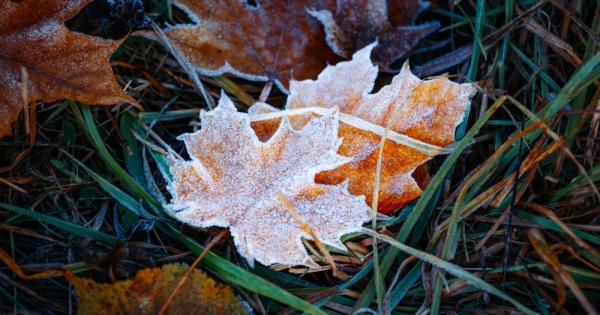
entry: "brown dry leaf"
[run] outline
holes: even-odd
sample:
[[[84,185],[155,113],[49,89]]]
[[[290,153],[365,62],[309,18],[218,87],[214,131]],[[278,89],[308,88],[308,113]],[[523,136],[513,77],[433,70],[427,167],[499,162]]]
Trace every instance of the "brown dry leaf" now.
[[[421,0],[405,0],[401,1],[388,1],[387,7],[388,11],[389,18],[393,25],[403,25],[414,24],[417,17],[423,10],[427,9],[430,5],[429,1]]]
[[[338,0],[335,12],[331,10],[311,10],[310,13],[321,21],[325,28],[327,42],[336,54],[349,59],[353,53],[377,40],[379,44],[373,51],[373,60],[379,64],[384,70],[389,70],[388,65],[409,53],[419,42],[423,38],[437,30],[440,26],[438,22],[431,22],[418,25],[413,25],[414,20],[420,11],[427,7],[428,3],[420,0],[392,1],[389,6],[391,10],[390,17],[388,17],[388,4],[386,0]],[[401,24],[391,24],[390,19]]]
[[[340,115],[339,135],[344,140],[337,153],[354,158],[351,162],[331,171],[325,171],[317,174],[317,183],[336,184],[349,180],[349,191],[356,195],[365,195],[369,204],[372,199],[379,145],[387,125],[390,129],[384,148],[378,207],[379,212],[388,213],[399,208],[417,197],[421,190],[411,175],[417,167],[443,151],[443,147],[453,142],[455,129],[463,119],[464,111],[475,91],[473,84],[456,84],[443,76],[423,81],[414,76],[406,63],[398,75],[394,77],[390,85],[385,86],[377,93],[371,94],[378,71],[369,58],[374,45],[370,45],[356,53],[351,61],[339,63],[335,66],[329,66],[319,75],[318,80],[292,81],[285,111],[279,111],[265,104],[255,104],[249,111],[257,134],[263,141],[272,135],[282,117],[287,117],[295,128],[300,128],[311,118],[323,115],[324,108],[339,107]],[[389,121],[393,117],[398,117],[393,121]]]
[[[223,94],[216,110],[201,113],[202,128],[198,132],[180,135],[192,160],[186,161],[174,157],[170,157],[170,170],[173,179],[167,186],[173,198],[167,208],[174,217],[183,222],[200,227],[218,226],[229,227],[239,252],[251,263],[256,260],[266,265],[279,264],[315,266],[303,245],[302,238],[311,239],[310,235],[301,227],[277,195],[281,193],[289,200],[300,216],[311,228],[321,242],[343,249],[340,239],[342,235],[360,230],[362,223],[369,220],[369,210],[363,196],[354,196],[349,193],[345,184],[335,185],[321,185],[314,182],[316,173],[337,168],[351,159],[336,154],[341,141],[338,137],[338,114],[336,110],[324,109],[323,116],[309,121],[298,131],[293,129],[287,120],[283,120],[268,142],[261,142],[251,128],[248,114],[238,112],[229,98]]]
[[[110,55],[119,47],[120,41],[109,40],[69,31],[63,23],[76,15],[91,0],[26,0],[20,1],[0,0],[0,87],[0,137],[10,134],[11,126],[24,106],[23,87],[27,87],[27,95],[30,100],[40,100],[51,102],[63,99],[70,99],[89,104],[99,104],[106,105],[126,102],[137,104],[134,100],[124,93],[116,81],[109,62]],[[28,83],[23,86],[22,69],[26,72],[29,79]]]
[[[83,315],[89,314],[100,315],[126,314],[128,315],[157,314],[189,267],[184,264],[169,264],[159,268],[150,268],[141,270],[134,278],[116,282],[111,284],[97,283],[94,280],[76,277],[70,274],[69,280],[75,287],[79,305],[78,314]],[[203,314],[250,314],[248,308],[238,299],[229,287],[220,285],[208,277],[202,272],[195,269],[176,296],[167,310],[166,314],[195,314],[199,312]]]
[[[319,1],[315,0],[258,0],[256,8],[243,0],[174,0],[175,4],[186,12],[194,23],[190,25],[176,25],[164,31],[178,49],[201,74],[213,76],[228,72],[250,80],[258,80],[262,81],[273,80],[282,90],[286,90],[290,78],[302,79],[313,78],[329,63],[338,59],[325,42],[322,27],[317,20],[308,14],[307,8],[322,8],[334,6],[334,0]]]

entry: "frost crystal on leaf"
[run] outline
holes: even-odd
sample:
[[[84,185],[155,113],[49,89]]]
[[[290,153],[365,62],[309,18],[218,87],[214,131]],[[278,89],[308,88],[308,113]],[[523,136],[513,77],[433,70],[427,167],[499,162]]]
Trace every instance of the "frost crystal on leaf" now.
[[[385,129],[389,125],[388,140],[384,146],[378,208],[379,212],[388,213],[399,208],[419,196],[421,190],[418,184],[426,181],[426,172],[414,170],[440,152],[443,147],[453,142],[455,129],[462,120],[465,111],[475,91],[473,84],[456,84],[443,76],[423,81],[412,74],[406,63],[401,72],[393,78],[391,84],[383,87],[377,93],[371,94],[378,71],[370,58],[374,43],[353,54],[353,60],[326,67],[316,80],[291,81],[286,110],[278,113],[264,104],[255,105],[250,110],[253,127],[261,139],[268,139],[277,127],[281,117],[289,118],[295,127],[299,128],[313,116],[320,116],[323,109],[337,107],[340,111],[340,137],[344,139],[338,154],[353,157],[352,161],[333,170],[317,174],[317,183],[336,184],[348,180],[350,192],[357,195],[365,195],[369,204],[372,199],[379,145]]]
[[[126,102],[138,105],[136,101],[123,92],[112,71],[109,59],[121,42],[70,31],[63,23],[74,16],[90,1],[82,0],[32,0],[16,1],[0,0],[0,137],[10,134],[12,122],[16,120],[24,105],[23,90],[26,86],[29,100],[40,100],[52,102],[62,99],[71,99],[90,104],[108,105]],[[22,69],[27,74],[28,80],[27,84],[23,84]]]
[[[300,80],[313,78],[328,64],[340,60],[339,56],[347,58],[354,52],[378,39],[381,44],[374,53],[377,62],[384,67],[410,52],[421,39],[439,28],[439,23],[435,22],[414,25],[414,20],[420,11],[428,6],[427,1],[417,0],[389,1],[383,0],[257,0],[253,6],[248,0],[173,0],[174,4],[187,13],[192,23],[175,25],[165,29],[165,33],[173,43],[175,48],[202,74],[212,76],[229,73],[251,80],[266,81],[271,80],[283,91],[287,91],[290,79]]]
[[[324,185],[315,183],[315,175],[320,172],[335,169],[350,160],[336,153],[342,140],[338,138],[338,114],[336,109],[329,110],[325,115],[311,120],[299,130],[294,130],[285,118],[268,141],[262,143],[251,128],[248,114],[238,112],[229,98],[223,94],[217,108],[209,112],[201,112],[202,128],[198,132],[180,135],[192,160],[185,161],[170,157],[170,169],[174,180],[167,186],[173,197],[168,207],[171,215],[183,222],[200,227],[218,226],[229,227],[239,252],[251,263],[256,260],[266,265],[277,263],[292,265],[314,265],[303,245],[301,238],[310,239],[277,196],[277,192],[281,192],[286,196],[322,242],[338,248],[344,248],[339,236],[361,229],[361,224],[369,220],[369,210],[364,197],[350,195],[346,185]]]
[[[340,59],[328,47],[325,42],[323,29],[319,22],[308,14],[307,8],[325,8],[333,6],[334,1],[310,0],[294,0],[290,1],[270,0],[256,1],[256,7],[244,0],[175,0],[174,4],[187,13],[194,24],[179,24],[168,28],[164,31],[180,52],[204,75],[215,76],[226,72],[251,80],[264,81],[273,80],[281,90],[286,91],[290,78],[305,79],[314,77],[329,63]]]

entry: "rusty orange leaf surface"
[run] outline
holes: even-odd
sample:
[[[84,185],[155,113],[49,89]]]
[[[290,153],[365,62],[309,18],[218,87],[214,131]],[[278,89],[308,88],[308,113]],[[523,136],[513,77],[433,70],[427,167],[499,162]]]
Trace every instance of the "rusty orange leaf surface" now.
[[[302,79],[313,78],[329,63],[338,59],[325,43],[323,29],[317,20],[308,14],[307,8],[334,7],[333,1],[299,0],[286,1],[272,0],[260,0],[255,7],[243,0],[177,0],[173,2],[186,12],[194,23],[190,25],[176,25],[164,31],[174,44],[203,75],[218,75],[226,72],[235,74],[248,79],[264,81],[272,80],[281,88],[285,90],[291,78]]]
[[[350,61],[327,67],[316,80],[294,81],[290,82],[290,92],[285,111],[279,111],[265,104],[257,103],[249,110],[257,135],[264,140],[268,139],[277,127],[282,117],[290,119],[294,128],[299,128],[313,117],[323,115],[323,108],[339,107],[340,113],[339,135],[344,140],[337,153],[353,158],[350,162],[335,169],[317,173],[317,182],[327,184],[338,184],[348,180],[350,192],[356,195],[364,195],[370,204],[372,200],[379,144],[387,126],[389,130],[384,147],[380,185],[378,211],[388,213],[399,208],[419,196],[421,189],[413,177],[416,168],[443,151],[443,147],[453,143],[455,130],[461,120],[475,90],[473,84],[460,84],[452,82],[445,77],[438,77],[423,81],[412,74],[406,64],[390,84],[371,94],[378,71],[369,58],[374,45],[370,45],[356,53]]]
[[[78,302],[78,314],[83,315],[92,314],[96,315],[131,314],[139,315],[148,314],[158,314],[171,293],[185,273],[188,267],[184,264],[169,264],[159,268],[150,268],[141,270],[134,278],[110,283],[98,283],[91,279],[82,278],[70,275],[68,280],[75,286]],[[237,298],[232,290],[228,287],[217,283],[199,270],[195,269],[173,300],[165,314],[195,314],[199,312],[203,314],[250,314],[248,308]]]
[[[76,15],[90,0],[26,0],[20,1],[0,0],[0,87],[0,137],[11,133],[11,125],[17,118],[25,103],[24,93],[29,100],[39,100],[51,102],[63,99],[77,100],[89,104],[99,104],[106,105],[127,102],[136,104],[134,100],[124,93],[115,78],[108,60],[121,42],[86,35],[71,31],[65,27],[64,22]],[[24,85],[24,77],[28,77],[28,81]]]
[[[212,76],[228,72],[250,80],[273,81],[285,92],[290,80],[312,79],[328,64],[338,61],[340,56],[349,58],[352,53],[378,39],[380,43],[375,52],[376,61],[385,66],[408,53],[422,38],[439,28],[437,21],[414,26],[415,16],[429,4],[420,0],[404,1],[400,4],[390,3],[389,7],[391,11],[388,18],[388,5],[386,0],[369,1],[363,0],[286,0],[257,0],[255,7],[244,0],[174,0],[175,4],[186,12],[193,23],[168,27],[165,32],[176,47],[201,74]]]

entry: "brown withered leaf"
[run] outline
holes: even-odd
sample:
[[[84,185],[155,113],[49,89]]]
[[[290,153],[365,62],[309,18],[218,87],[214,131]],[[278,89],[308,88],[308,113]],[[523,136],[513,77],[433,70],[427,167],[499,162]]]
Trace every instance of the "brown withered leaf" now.
[[[321,21],[324,26],[326,34],[326,41],[336,54],[349,59],[353,53],[377,40],[379,44],[373,51],[373,60],[379,64],[384,70],[389,70],[388,65],[409,53],[419,42],[423,38],[437,30],[440,26],[438,22],[432,22],[415,25],[413,23],[416,15],[429,4],[421,0],[392,1],[390,17],[388,17],[388,4],[386,0],[338,0],[335,11],[331,10],[311,10],[310,13]],[[391,19],[402,24],[393,25],[390,21]]]
[[[120,42],[90,36],[69,31],[63,23],[77,14],[90,0],[26,0],[20,1],[0,0],[0,87],[0,137],[10,134],[11,126],[24,106],[23,87],[27,87],[26,93],[30,100],[39,100],[51,102],[63,99],[70,99],[89,104],[100,104],[105,105],[126,102],[137,104],[134,100],[124,93],[116,81],[109,62],[110,55],[119,47]],[[27,73],[28,83],[23,85],[22,68]]]
[[[377,93],[371,94],[378,71],[369,58],[374,45],[370,45],[355,53],[352,60],[328,67],[319,75],[317,80],[294,81],[290,82],[290,91],[285,110],[279,112],[265,104],[256,104],[250,109],[252,125],[259,137],[264,140],[269,138],[277,128],[282,117],[290,119],[294,128],[300,128],[312,118],[321,116],[324,108],[339,107],[340,115],[339,135],[344,140],[338,151],[340,155],[352,157],[352,161],[333,170],[320,172],[317,176],[317,183],[336,184],[349,180],[350,193],[366,196],[369,204],[372,199],[379,145],[386,126],[390,128],[384,148],[379,193],[378,211],[388,213],[399,208],[417,197],[421,190],[411,175],[417,167],[443,151],[443,147],[453,142],[455,129],[460,122],[475,90],[473,84],[457,84],[443,77],[422,81],[412,74],[406,63],[398,75],[394,77],[390,85],[385,86]]]
[[[266,265],[278,264],[315,266],[302,243],[302,238],[313,239],[296,220],[278,194],[284,195],[322,243],[343,249],[340,237],[345,234],[360,230],[362,224],[370,218],[370,212],[363,196],[354,196],[349,193],[345,184],[325,185],[315,183],[315,175],[320,172],[334,169],[351,160],[336,153],[341,141],[338,137],[338,114],[336,110],[324,109],[323,115],[309,121],[300,130],[294,130],[286,119],[274,131],[271,138],[265,142],[260,141],[251,127],[248,114],[238,112],[229,98],[223,94],[217,108],[209,112],[201,112],[202,129],[194,133],[180,135],[192,160],[186,161],[171,156],[169,168],[173,178],[167,186],[172,196],[171,203],[166,207],[172,216],[183,222],[200,227],[218,226],[229,227],[239,252],[252,264],[256,260]],[[165,179],[170,180],[171,176],[165,174]]]
[[[308,14],[307,8],[324,8],[334,6],[334,0],[319,1],[315,0],[258,0],[256,8],[243,0],[175,0],[174,3],[186,12],[195,23],[191,25],[177,25],[167,28],[165,32],[175,45],[202,75],[217,75],[227,72],[252,80],[268,81],[273,80],[282,90],[286,90],[290,78],[301,79],[314,78],[328,63],[338,59],[325,42],[322,27],[317,20]]]
[[[430,2],[423,0],[405,0],[401,1],[388,1],[387,6],[389,18],[393,25],[403,25],[414,24],[415,21],[419,14],[430,6]]]
[[[150,268],[139,271],[134,278],[112,283],[98,283],[91,279],[81,278],[72,275],[68,276],[69,280],[75,287],[79,306],[77,314],[84,315],[90,314],[97,315],[129,314],[138,315],[145,315],[158,314],[176,286],[189,267],[184,264],[169,264],[159,268]],[[238,299],[229,287],[218,284],[199,270],[194,269],[167,309],[166,314],[195,314],[199,312],[203,314],[250,314],[248,308]]]

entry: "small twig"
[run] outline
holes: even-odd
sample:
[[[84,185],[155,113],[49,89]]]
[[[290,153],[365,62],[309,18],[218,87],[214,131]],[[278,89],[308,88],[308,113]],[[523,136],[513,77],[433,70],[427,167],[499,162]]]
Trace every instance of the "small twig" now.
[[[140,122],[139,124],[147,133],[147,135],[149,135],[156,141],[171,154],[172,154],[176,157],[183,160],[184,159],[167,144],[151,129],[145,124]],[[144,139],[139,135],[133,131],[132,132],[135,136],[137,135],[138,140],[142,141],[144,143],[149,146],[147,141]],[[159,152],[163,152],[161,149],[160,151],[156,150]]]
[[[61,274],[69,271],[63,268],[52,268],[44,270],[44,271],[29,275],[24,273],[22,269],[6,251],[0,248],[0,261],[4,263],[15,275],[24,280],[34,280],[45,279],[57,276]]]
[[[11,188],[20,192],[20,193],[27,194],[27,191],[15,184],[8,180],[1,177],[0,178],[0,184],[4,184]]]
[[[209,242],[202,252],[196,259],[188,269],[184,275],[180,280],[176,286],[159,312],[158,315],[164,315],[170,305],[174,299],[176,295],[183,286],[193,271],[203,258],[207,255],[211,248],[215,246],[229,231],[225,229]]]
[[[145,139],[136,132],[133,130],[131,130],[131,131],[135,138],[146,146],[155,151],[165,156],[168,156],[171,151],[168,152],[160,147],[150,142],[146,139]]]
[[[149,23],[151,24],[153,29],[156,33],[164,46],[171,53],[186,72],[192,81],[196,89],[200,92],[204,99],[210,109],[214,109],[214,101],[201,82],[197,73],[193,66],[190,63],[185,56],[183,56],[171,41],[157,24],[152,20],[148,18]]]
[[[29,147],[31,147],[35,144],[36,132],[36,113],[35,100],[32,101],[29,94],[29,78],[28,73],[25,67],[21,67],[22,89],[22,98],[24,105],[24,109],[25,131],[28,136],[29,134]]]

